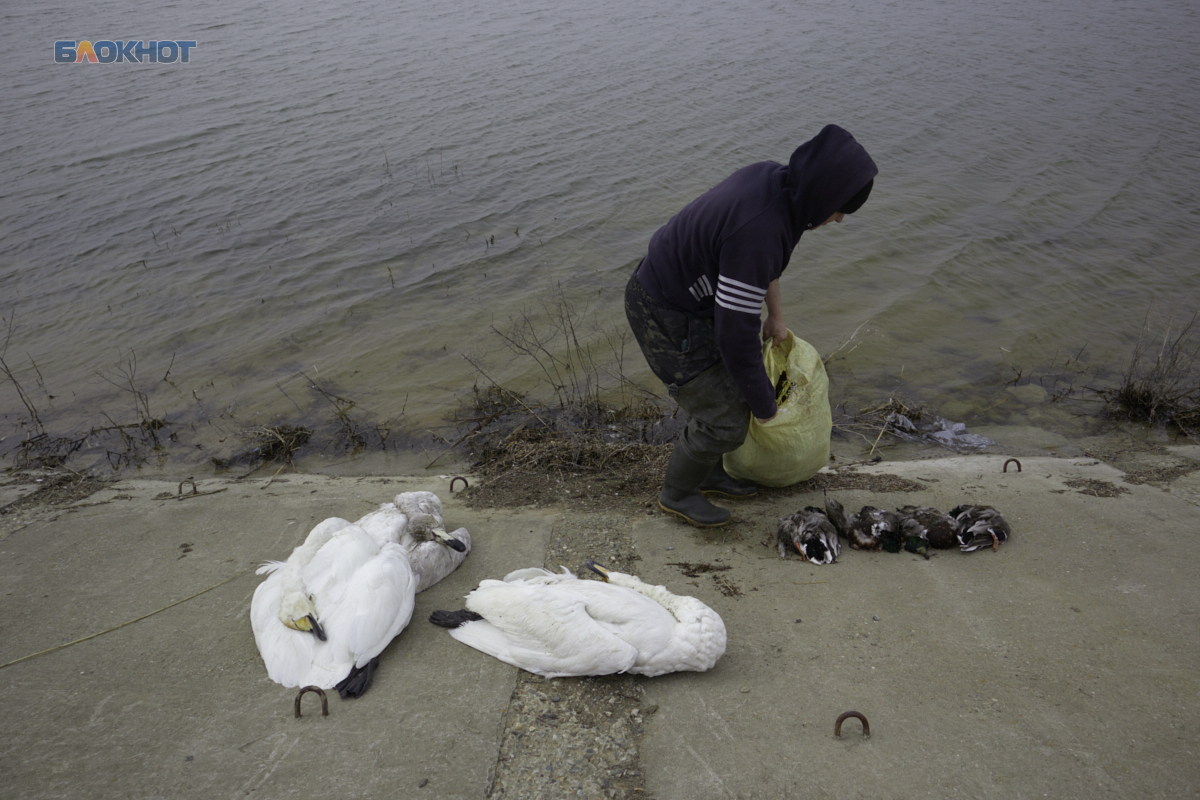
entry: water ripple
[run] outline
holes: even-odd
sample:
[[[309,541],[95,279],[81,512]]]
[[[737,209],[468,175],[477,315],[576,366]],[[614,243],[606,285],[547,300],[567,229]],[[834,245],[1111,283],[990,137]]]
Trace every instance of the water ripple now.
[[[784,281],[785,306],[797,331],[826,352],[866,320],[880,333],[858,352],[857,380],[884,387],[903,361],[905,379],[935,398],[957,391],[1006,346],[1029,342],[1030,358],[1089,343],[1098,358],[1118,360],[1154,302],[1194,307],[1200,293],[1195,176],[1200,169],[1200,71],[1196,16],[1182,0],[1081,7],[1064,1],[1005,0],[983,7],[944,0],[850,6],[826,0],[808,4],[663,0],[584,6],[529,0],[400,2],[308,7],[268,0],[250,7],[207,0],[161,10],[112,6],[3,12],[0,43],[11,56],[0,133],[0,313],[17,321],[10,352],[27,354],[54,393],[71,392],[83,410],[117,402],[97,370],[134,352],[150,372],[172,365],[174,380],[231,406],[270,414],[279,400],[276,382],[304,367],[379,400],[385,417],[405,397],[407,414],[433,421],[474,378],[455,353],[488,346],[489,329],[556,284],[583,296],[620,324],[620,285],[652,232],[680,206],[739,166],[761,159],[785,160],[795,145],[832,120],[853,130],[882,168],[871,203],[839,229],[805,235]],[[192,64],[57,65],[49,58],[55,36],[196,38]],[[0,409],[20,408],[10,386],[3,385]]]

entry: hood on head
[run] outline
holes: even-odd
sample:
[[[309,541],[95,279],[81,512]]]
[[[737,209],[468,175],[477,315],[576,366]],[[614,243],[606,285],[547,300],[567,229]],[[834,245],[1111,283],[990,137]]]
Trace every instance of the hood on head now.
[[[865,149],[843,128],[831,124],[824,127],[815,137],[801,145],[794,151],[788,163],[786,184],[790,190],[796,223],[799,233],[819,225],[840,209],[878,174],[877,167]]]

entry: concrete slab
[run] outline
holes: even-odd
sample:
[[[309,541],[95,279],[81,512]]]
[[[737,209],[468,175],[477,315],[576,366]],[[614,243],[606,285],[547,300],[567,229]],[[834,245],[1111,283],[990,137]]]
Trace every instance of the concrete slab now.
[[[1200,506],[1200,472],[1192,472],[1170,482],[1168,491],[1180,499],[1194,506]]]
[[[646,579],[691,591],[721,612],[730,633],[728,653],[709,674],[671,674],[645,683],[647,702],[659,705],[641,747],[647,790],[660,800],[706,797],[998,797],[1191,796],[1200,790],[1196,716],[1200,705],[1200,643],[1194,634],[1200,610],[1200,540],[1196,508],[1150,486],[1131,486],[1114,498],[1081,493],[1099,480],[1121,488],[1120,472],[1092,460],[1024,459],[1023,473],[1001,473],[1002,458],[978,456],[880,465],[863,471],[903,476],[927,485],[923,492],[880,495],[859,491],[830,492],[851,511],[869,503],[890,508],[912,502],[948,508],[965,501],[997,506],[1013,524],[1014,536],[996,552],[940,551],[932,558],[845,550],[836,565],[815,568],[792,558],[781,560],[767,547],[770,519],[820,501],[819,495],[737,507],[740,519],[762,519],[763,536],[722,545],[720,535],[688,533],[663,518],[646,518],[634,527]],[[733,567],[723,574],[742,594],[727,598],[703,575],[690,587],[670,561],[709,562]],[[849,709],[867,715],[872,736],[864,740],[855,721],[846,722],[841,740],[832,737],[836,717]]]
[[[1179,456],[1196,460],[1200,460],[1200,445],[1191,444],[1187,445],[1167,446],[1165,449],[1174,454]]]
[[[1007,515],[1014,537],[997,552],[939,552],[932,558],[845,550],[837,565],[818,567],[778,558],[772,547],[776,520],[820,497],[778,494],[734,505],[736,525],[705,533],[644,512],[630,517],[641,577],[702,598],[723,615],[730,635],[727,654],[712,672],[639,679],[648,713],[639,756],[647,794],[662,800],[704,797],[998,797],[1187,796],[1200,791],[1196,722],[1200,691],[1198,514],[1179,492],[1123,483],[1121,472],[1092,459],[1027,458],[1003,474],[1004,457],[970,456],[879,464],[858,471],[903,477],[924,488],[914,492],[831,491],[846,506],[989,502]],[[453,608],[482,579],[543,562],[552,527],[573,521],[566,510],[471,511],[449,494],[445,480],[292,476],[271,482],[200,481],[198,496],[178,501],[176,484],[125,480],[0,540],[0,682],[10,703],[0,722],[0,781],[5,797],[292,796],[482,798],[496,760],[517,671],[459,644],[423,620],[433,608]],[[371,691],[359,701],[331,700],[327,719],[309,697],[302,720],[292,718],[292,693],[267,679],[246,619],[260,561],[286,556],[316,522],[333,514],[353,519],[411,487],[432,489],[444,497],[449,525],[470,528],[476,549],[456,574],[419,597],[413,623],[387,650]],[[867,715],[873,735],[866,740],[851,721],[839,741],[832,734],[835,717],[851,708]],[[676,562],[702,562],[730,569],[687,578]],[[100,635],[11,665],[14,659]]]
[[[111,628],[214,586],[212,590],[137,623],[2,669],[0,682],[13,702],[0,719],[0,781],[6,797],[232,797],[261,791],[273,796],[407,796],[423,785],[432,797],[481,797],[487,786],[517,670],[492,660],[464,658],[466,650],[423,620],[437,607],[460,608],[462,594],[485,577],[541,561],[554,516],[546,513],[471,512],[454,503],[443,482],[294,476],[269,484],[202,481],[198,491],[220,491],[184,500],[154,499],[176,488],[148,480],[123,482],[49,521],[30,525],[0,543],[0,664]],[[445,499],[447,523],[471,530],[475,550],[454,576],[418,596],[414,622],[386,651],[371,690],[356,702],[330,698],[330,715],[322,719],[316,697],[305,697],[305,717],[293,719],[293,692],[267,679],[247,620],[251,595],[260,579],[252,570],[265,559],[286,557],[320,519],[335,515],[354,519],[406,489],[434,489]]]
[[[36,491],[41,488],[41,483],[34,482],[15,481],[6,476],[0,476],[0,508],[3,508],[23,497]]]

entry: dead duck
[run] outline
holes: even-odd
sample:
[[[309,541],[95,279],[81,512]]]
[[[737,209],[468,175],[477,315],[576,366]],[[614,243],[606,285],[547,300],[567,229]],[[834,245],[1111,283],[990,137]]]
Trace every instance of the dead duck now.
[[[851,548],[861,550],[878,550],[895,545],[893,552],[898,552],[900,547],[899,521],[894,513],[871,506],[863,506],[859,513],[848,519],[848,540]]]
[[[884,542],[883,548],[889,552],[900,552],[901,550],[921,555],[928,561],[930,546],[925,528],[916,520],[897,511],[898,535],[895,540]]]
[[[844,538],[849,538],[849,523],[843,507],[839,502],[825,494],[824,499],[825,513],[839,535]]]
[[[804,560],[820,565],[833,563],[840,553],[840,542],[837,529],[825,512],[813,506],[809,506],[780,520],[777,532],[777,548],[781,557],[785,557],[788,545],[793,545]]]
[[[948,549],[958,545],[956,520],[950,515],[935,508],[907,505],[900,508],[896,512],[906,539],[905,549],[909,549],[907,545],[907,537],[920,537],[930,546],[937,549]]]
[[[965,504],[956,507],[949,512],[956,519],[956,537],[962,552],[970,552],[990,544],[994,552],[1010,537],[1011,529],[1007,522],[995,508],[985,505],[971,505]]]

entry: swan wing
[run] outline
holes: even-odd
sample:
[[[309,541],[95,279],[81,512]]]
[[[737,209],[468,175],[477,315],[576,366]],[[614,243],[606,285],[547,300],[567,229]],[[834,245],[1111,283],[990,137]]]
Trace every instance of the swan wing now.
[[[392,503],[383,503],[379,509],[364,516],[354,524],[366,530],[376,541],[380,547],[389,542],[399,542],[408,524],[408,517]]]
[[[519,569],[511,572],[504,577],[503,581],[510,582],[534,581],[544,583],[553,583],[578,580],[566,567],[562,567],[562,571],[558,573],[539,567]]]
[[[676,671],[704,671],[713,667],[725,651],[727,637],[723,621],[715,611],[696,598],[672,594],[663,587],[646,584],[636,577],[609,571],[609,583],[582,582],[594,596],[588,608],[593,616],[611,626],[615,632],[639,650],[637,662],[629,671],[636,674],[654,676]]]
[[[727,636],[723,621],[719,615],[698,601],[693,601],[698,612],[685,623],[676,624],[671,637],[656,651],[642,651],[637,664],[629,672],[652,677],[676,671],[693,671],[702,672],[712,668],[725,652]]]
[[[322,617],[333,649],[344,648],[344,653],[338,655],[348,660],[347,673],[351,664],[361,667],[384,650],[387,646],[410,622],[415,604],[416,580],[405,552],[399,545],[389,544],[355,572],[341,602]]]
[[[374,539],[363,529],[355,525],[350,525],[340,531],[320,548],[300,573],[306,591],[312,598],[322,620],[329,609],[343,602],[345,593],[356,571],[378,554],[379,548]]]
[[[590,581],[579,581],[574,588],[586,600],[588,613],[597,625],[632,646],[638,653],[636,662],[639,666],[671,649],[676,639],[686,631],[668,609],[655,600],[632,589],[612,584]]]
[[[470,622],[450,632],[455,639],[512,665],[546,677],[611,674],[627,671],[637,660],[638,650],[592,618],[588,611],[587,597],[573,591],[572,583],[545,584],[486,581],[467,597],[466,608],[483,616],[484,620]]]
[[[339,531],[351,524],[348,520],[336,517],[330,517],[315,525],[306,538],[304,545],[310,547],[313,553]]]

